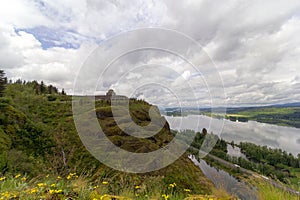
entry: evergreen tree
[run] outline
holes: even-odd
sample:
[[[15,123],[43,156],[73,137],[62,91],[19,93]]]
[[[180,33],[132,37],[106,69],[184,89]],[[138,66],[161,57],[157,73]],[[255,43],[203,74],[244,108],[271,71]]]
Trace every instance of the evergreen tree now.
[[[0,97],[3,97],[5,88],[6,83],[7,85],[7,80],[5,76],[5,74],[3,70],[0,70]]]
[[[60,94],[65,95],[66,95],[66,94],[64,90],[65,89],[62,89],[62,93]]]
[[[53,87],[54,86],[50,85],[48,87],[48,94],[52,94],[54,91],[53,92]]]
[[[46,89],[43,81],[41,81],[40,88],[40,93],[43,94],[46,92]]]

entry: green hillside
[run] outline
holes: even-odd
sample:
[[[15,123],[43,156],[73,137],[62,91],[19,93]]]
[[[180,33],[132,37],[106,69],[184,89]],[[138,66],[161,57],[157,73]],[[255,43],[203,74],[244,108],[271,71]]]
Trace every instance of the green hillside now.
[[[32,195],[44,195],[46,199],[63,199],[67,196],[77,199],[81,199],[80,195],[85,194],[85,199],[91,199],[91,193],[95,196],[106,193],[111,195],[134,194],[135,190],[139,189],[139,194],[158,196],[163,199],[162,194],[185,197],[189,194],[217,194],[226,198],[227,194],[215,190],[211,182],[207,180],[200,170],[184,155],[171,165],[158,171],[144,174],[132,174],[120,172],[107,167],[94,158],[84,147],[75,129],[72,112],[71,97],[66,95],[57,93],[57,90],[52,91],[51,87],[35,82],[7,84],[4,97],[0,97],[0,190],[4,200],[5,194],[19,196],[24,195],[21,191],[39,190]],[[154,111],[159,123],[165,123],[162,130],[155,136],[145,139],[138,139],[123,132],[116,124],[113,119],[109,102],[99,101],[95,108],[99,122],[105,133],[111,141],[125,150],[133,152],[149,152],[160,148],[169,143],[173,137],[168,125],[160,114],[158,108]],[[130,114],[135,123],[144,126],[150,122],[149,113],[150,104],[141,100],[130,100]],[[71,172],[73,181],[82,182],[83,186],[75,186],[67,182]],[[61,184],[63,191],[51,190],[50,184]],[[47,182],[46,190],[39,189],[35,184],[41,182]],[[90,189],[103,183],[109,183],[103,190],[97,189]],[[24,180],[32,180],[26,184],[21,181],[22,176]],[[40,199],[42,197],[33,196],[32,198]],[[75,181],[74,176],[80,175]],[[142,189],[134,188],[141,185]],[[16,187],[9,187],[12,183]],[[57,180],[56,176],[63,179]],[[85,190],[90,187],[89,191]]]

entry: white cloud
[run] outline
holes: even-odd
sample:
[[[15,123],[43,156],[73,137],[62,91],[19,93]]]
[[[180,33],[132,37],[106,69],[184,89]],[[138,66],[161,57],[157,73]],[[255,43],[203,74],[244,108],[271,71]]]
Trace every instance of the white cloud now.
[[[218,1],[202,0],[175,1],[171,0],[160,1],[156,0],[150,1],[136,0],[129,3],[125,1],[71,0],[62,1],[56,0],[13,0],[0,3],[0,65],[7,73],[10,78],[20,78],[28,80],[38,79],[53,84],[70,92],[77,72],[93,49],[104,40],[125,31],[137,28],[155,26],[165,28],[174,29],[190,36],[203,45],[204,49],[214,61],[223,79],[227,98],[229,104],[260,104],[286,102],[299,100],[300,70],[300,40],[298,36],[300,31],[300,2],[296,0],[286,1],[260,1],[232,0],[222,3]],[[203,104],[210,101],[209,94],[204,82],[205,78],[216,95],[222,91],[219,84],[214,84],[215,74],[211,74],[212,68],[203,52],[195,52],[191,49],[190,60],[201,64],[201,71],[195,70],[181,59],[164,52],[146,51],[130,55],[120,60],[118,73],[112,70],[107,72],[105,87],[114,87],[126,93],[134,87],[131,82],[116,83],[122,73],[142,64],[156,64],[165,65],[172,68],[177,73],[170,73],[167,69],[145,74],[147,70],[127,74],[128,80],[143,81],[148,80],[161,81],[162,76],[165,80],[172,82],[177,91],[184,96],[188,96],[187,86],[191,84],[198,98]],[[173,105],[169,102],[173,97],[162,98],[164,90],[152,89],[142,94],[146,99],[155,96],[157,101],[164,101],[166,105]],[[170,44],[166,38],[161,38],[157,35],[148,35],[166,48],[173,47],[180,49],[186,44],[182,41],[177,41]],[[142,43],[141,38],[136,38],[133,42]],[[187,105],[193,105],[189,99],[185,99]],[[133,45],[122,47],[130,49]],[[185,79],[189,82],[184,85]]]

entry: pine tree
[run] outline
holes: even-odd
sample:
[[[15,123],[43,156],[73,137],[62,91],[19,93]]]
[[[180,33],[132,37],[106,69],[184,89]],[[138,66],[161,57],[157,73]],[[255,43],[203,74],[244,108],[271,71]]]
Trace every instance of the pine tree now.
[[[66,94],[64,90],[65,89],[62,89],[62,93],[60,94],[65,95],[66,95]]]
[[[5,88],[6,83],[7,85],[7,80],[5,76],[5,74],[3,70],[0,70],[0,97],[3,97]]]
[[[53,87],[54,86],[50,85],[48,87],[48,94],[52,94],[53,92]]]
[[[41,94],[44,94],[46,90],[43,80],[42,82],[41,80],[40,89]]]

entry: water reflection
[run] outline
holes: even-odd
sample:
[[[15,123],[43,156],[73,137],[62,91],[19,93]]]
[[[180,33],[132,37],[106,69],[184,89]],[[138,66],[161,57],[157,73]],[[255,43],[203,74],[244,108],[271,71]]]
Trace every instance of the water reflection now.
[[[207,178],[211,180],[216,187],[220,189],[224,189],[229,193],[234,195],[241,199],[250,200],[248,199],[254,200],[258,199],[257,196],[257,190],[249,185],[243,182],[241,182],[236,179],[228,173],[222,170],[217,169],[209,165],[203,160],[198,161],[194,156],[190,156],[189,158],[194,162],[194,164],[200,168]]]
[[[229,144],[227,144],[227,154],[231,156],[237,157],[241,157],[245,159],[247,159],[245,155],[245,154],[242,153],[240,148],[235,146],[233,146]]]
[[[299,142],[300,134],[300,128],[286,127],[280,126],[256,122],[255,121],[243,122],[234,122],[227,120],[211,118],[206,116],[200,115],[192,115],[184,117],[170,117],[166,116],[166,118],[169,123],[171,128],[176,130],[180,130],[189,129],[197,131],[201,131],[204,127],[208,129],[209,132],[213,132],[229,142],[233,140],[236,144],[242,141],[246,141],[261,145],[266,145],[273,148],[280,148],[295,155],[300,154],[300,146]],[[221,133],[218,132],[218,127],[223,123],[225,124]]]

